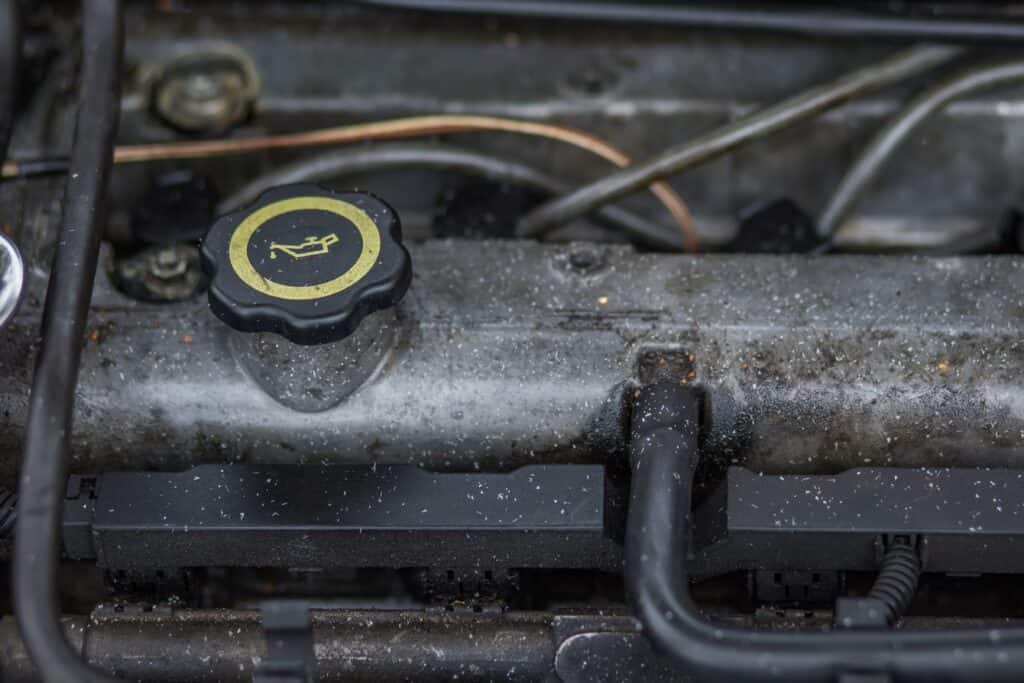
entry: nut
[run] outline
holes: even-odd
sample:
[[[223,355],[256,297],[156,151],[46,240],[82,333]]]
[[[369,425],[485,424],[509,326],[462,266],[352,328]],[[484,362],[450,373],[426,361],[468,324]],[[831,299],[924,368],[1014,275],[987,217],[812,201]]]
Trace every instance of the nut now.
[[[178,129],[194,133],[222,133],[244,121],[249,116],[258,95],[259,79],[254,66],[247,56],[236,50],[215,51],[190,54],[174,59],[155,69],[156,76],[153,82],[152,105],[157,116]]]

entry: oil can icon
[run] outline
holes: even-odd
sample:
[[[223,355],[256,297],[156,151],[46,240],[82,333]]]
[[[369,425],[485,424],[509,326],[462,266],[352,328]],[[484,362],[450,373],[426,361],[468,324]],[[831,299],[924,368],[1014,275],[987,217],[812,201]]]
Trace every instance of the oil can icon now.
[[[280,244],[273,241],[269,246],[271,260],[277,258],[277,250],[284,253],[295,259],[300,259],[312,256],[327,254],[331,246],[339,242],[339,237],[333,232],[322,237],[308,236],[300,244]]]

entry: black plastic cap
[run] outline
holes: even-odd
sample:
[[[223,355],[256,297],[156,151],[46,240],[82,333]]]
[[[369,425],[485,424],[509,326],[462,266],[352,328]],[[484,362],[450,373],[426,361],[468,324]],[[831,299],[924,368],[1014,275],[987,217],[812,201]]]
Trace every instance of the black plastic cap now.
[[[316,185],[303,184],[273,188],[243,209],[219,218],[210,229],[201,247],[203,266],[210,278],[209,300],[212,311],[232,328],[248,332],[276,332],[294,343],[310,345],[337,341],[351,334],[366,315],[398,303],[411,281],[411,260],[401,241],[401,225],[395,210],[377,197],[361,192],[337,193]]]

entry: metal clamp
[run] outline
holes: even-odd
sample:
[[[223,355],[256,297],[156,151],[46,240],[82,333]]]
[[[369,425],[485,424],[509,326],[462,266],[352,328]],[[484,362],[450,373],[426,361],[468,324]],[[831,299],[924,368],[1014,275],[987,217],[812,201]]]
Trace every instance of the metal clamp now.
[[[261,606],[263,624],[267,645],[267,657],[260,662],[253,675],[253,683],[312,683],[318,679],[316,661],[313,643],[313,631],[309,603],[302,601],[264,601]]]

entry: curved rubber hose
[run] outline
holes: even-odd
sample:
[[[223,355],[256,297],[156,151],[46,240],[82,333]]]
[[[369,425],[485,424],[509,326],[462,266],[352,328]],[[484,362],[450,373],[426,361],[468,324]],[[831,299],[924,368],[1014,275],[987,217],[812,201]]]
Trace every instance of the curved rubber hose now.
[[[901,52],[881,62],[850,72],[830,83],[815,87],[762,110],[757,111],[645,161],[639,162],[548,202],[530,212],[520,223],[522,235],[534,235],[574,219],[600,206],[645,187],[652,183],[718,157],[738,147],[836,107],[848,100],[904,80],[940,65],[961,54],[961,49],[949,46],[922,46]]]
[[[99,217],[108,183],[119,110],[119,83],[122,47],[121,5],[118,0],[84,0],[83,5],[83,53],[77,117],[63,211],[63,223],[48,288],[28,414],[17,511],[13,589],[16,615],[23,640],[45,682],[103,683],[111,679],[88,666],[68,642],[58,617],[57,572],[61,545],[60,520],[63,504],[75,390],[86,322],[96,271],[102,226]]]
[[[6,160],[19,96],[21,49],[21,21],[18,0],[0,0],[0,157]]]
[[[220,203],[218,213],[223,214],[233,211],[256,199],[261,193],[275,186],[293,183],[328,180],[343,175],[412,167],[427,167],[451,170],[482,176],[501,182],[523,186],[551,195],[561,194],[572,189],[566,183],[524,164],[465,149],[445,145],[427,144],[405,144],[355,149],[332,150],[285,165],[251,181]],[[604,207],[594,214],[598,221],[651,247],[679,251],[686,247],[678,231],[665,229],[628,211],[614,207]]]
[[[925,90],[915,97],[880,130],[848,170],[827,203],[818,221],[817,229],[822,238],[832,238],[873,181],[901,144],[928,118],[951,102],[976,91],[1017,82],[1024,81],[1024,61],[1015,61],[969,69]]]
[[[995,639],[991,629],[928,631],[849,631],[784,633],[743,629],[706,621],[690,598],[686,558],[690,551],[691,486],[699,455],[698,443],[699,395],[691,388],[666,383],[641,390],[633,409],[631,453],[633,467],[626,537],[624,582],[644,633],[661,653],[681,671],[700,680],[813,682],[832,683],[843,673],[888,674],[898,681],[1019,681],[1024,667],[1024,628],[1000,629]]]

